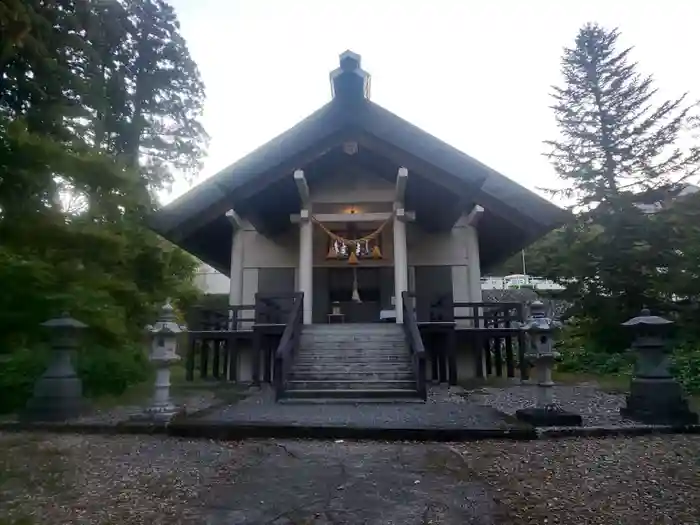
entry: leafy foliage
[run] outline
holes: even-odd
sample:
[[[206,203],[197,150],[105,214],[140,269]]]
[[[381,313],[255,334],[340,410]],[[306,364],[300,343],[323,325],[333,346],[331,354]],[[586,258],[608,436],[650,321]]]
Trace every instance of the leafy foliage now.
[[[102,2],[15,0],[0,4],[0,201],[0,288],[0,354],[6,354],[0,379],[0,398],[8,391],[20,392],[42,363],[41,353],[34,349],[45,340],[37,325],[65,309],[92,327],[80,361],[88,392],[114,391],[142,378],[148,367],[140,355],[142,327],[152,320],[157,307],[169,296],[184,305],[197,294],[192,283],[195,260],[145,228],[144,217],[158,207],[154,192],[169,185],[176,175],[186,175],[197,169],[208,140],[199,122],[204,97],[202,81],[180,33],[174,10],[162,0],[107,0]]]

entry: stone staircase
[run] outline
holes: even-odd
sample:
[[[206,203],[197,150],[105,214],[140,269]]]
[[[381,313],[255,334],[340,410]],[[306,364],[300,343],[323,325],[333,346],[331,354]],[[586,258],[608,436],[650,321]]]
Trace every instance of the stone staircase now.
[[[423,402],[419,396],[411,358],[402,325],[387,324],[344,324],[310,325],[303,328],[299,349],[291,370],[281,402]]]

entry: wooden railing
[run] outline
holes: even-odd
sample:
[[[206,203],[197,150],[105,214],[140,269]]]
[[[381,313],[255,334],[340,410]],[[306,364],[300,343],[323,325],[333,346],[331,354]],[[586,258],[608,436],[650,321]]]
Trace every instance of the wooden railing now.
[[[483,302],[459,302],[453,304],[455,312],[454,319],[458,331],[471,333],[472,343],[477,346],[477,355],[483,356],[483,369],[481,362],[477,363],[477,376],[488,376],[494,374],[499,377],[503,376],[505,363],[505,375],[510,378],[515,377],[515,349],[517,345],[518,365],[521,379],[529,379],[529,368],[525,358],[526,336],[520,328],[525,319],[525,304],[514,302],[487,303]]]
[[[199,353],[199,368],[200,378],[205,379],[211,378],[233,380],[236,376],[237,359],[236,350],[239,337],[252,332],[252,325],[254,321],[255,305],[241,305],[221,308],[215,308],[196,306],[189,311],[187,317],[187,324],[189,328],[187,335],[189,342],[185,361],[186,371],[186,380],[193,382],[197,355]]]
[[[303,325],[303,306],[304,296],[303,292],[296,292],[294,295],[294,302],[290,312],[280,341],[275,353],[273,373],[276,399],[279,400],[285,390],[288,372],[294,357],[298,350],[301,332]]]
[[[407,292],[402,292],[403,314],[403,325],[408,344],[412,355],[414,370],[416,376],[417,388],[419,394],[423,400],[427,400],[426,374],[426,354],[423,343],[417,323],[414,304],[414,298]]]

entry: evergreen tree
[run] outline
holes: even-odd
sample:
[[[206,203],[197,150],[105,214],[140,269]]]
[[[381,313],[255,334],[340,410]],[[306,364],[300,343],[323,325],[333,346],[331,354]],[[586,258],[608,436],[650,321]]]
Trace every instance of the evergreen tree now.
[[[657,91],[653,85],[653,79],[638,72],[637,64],[630,61],[631,48],[617,50],[619,31],[607,30],[595,24],[588,24],[579,31],[574,47],[565,49],[562,61],[562,72],[565,82],[564,87],[554,87],[554,111],[562,139],[546,142],[551,148],[549,156],[567,188],[555,192],[575,201],[575,206],[586,210],[605,202],[616,207],[624,196],[632,202],[655,202],[669,192],[677,191],[681,182],[699,171],[700,147],[685,152],[677,143],[688,122],[692,106],[685,104],[685,96],[658,104],[653,103]]]
[[[535,246],[533,258],[547,262],[546,277],[555,276],[567,283],[566,294],[576,307],[570,312],[593,320],[590,334],[612,348],[624,349],[618,324],[636,313],[643,307],[666,309],[670,306],[668,288],[662,293],[659,283],[675,271],[673,251],[682,238],[691,239],[692,233],[672,231],[665,214],[648,214],[639,205],[643,203],[669,202],[676,195],[684,180],[698,172],[700,148],[682,149],[680,141],[691,116],[692,106],[685,104],[685,97],[654,104],[656,91],[652,78],[639,74],[637,64],[630,60],[631,48],[617,50],[619,31],[605,29],[595,24],[588,24],[579,31],[573,48],[565,49],[562,61],[563,86],[554,88],[554,111],[560,133],[559,140],[548,141],[550,158],[565,188],[550,193],[568,198],[576,215],[573,221]]]

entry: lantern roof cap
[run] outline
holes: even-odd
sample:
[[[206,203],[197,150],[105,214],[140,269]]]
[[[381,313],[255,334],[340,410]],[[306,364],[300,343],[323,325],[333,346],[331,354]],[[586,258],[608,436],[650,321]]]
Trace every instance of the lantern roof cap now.
[[[627,321],[622,323],[622,326],[628,327],[643,326],[667,326],[675,323],[674,322],[659,316],[652,315],[648,308],[641,309],[640,315],[632,318]]]
[[[41,326],[48,328],[64,328],[83,329],[88,327],[88,325],[71,317],[68,312],[64,311],[60,316],[41,323]]]
[[[174,307],[168,299],[161,309],[158,321],[153,325],[147,325],[146,330],[151,333],[164,333],[177,334],[185,331],[184,328],[177,323]]]

